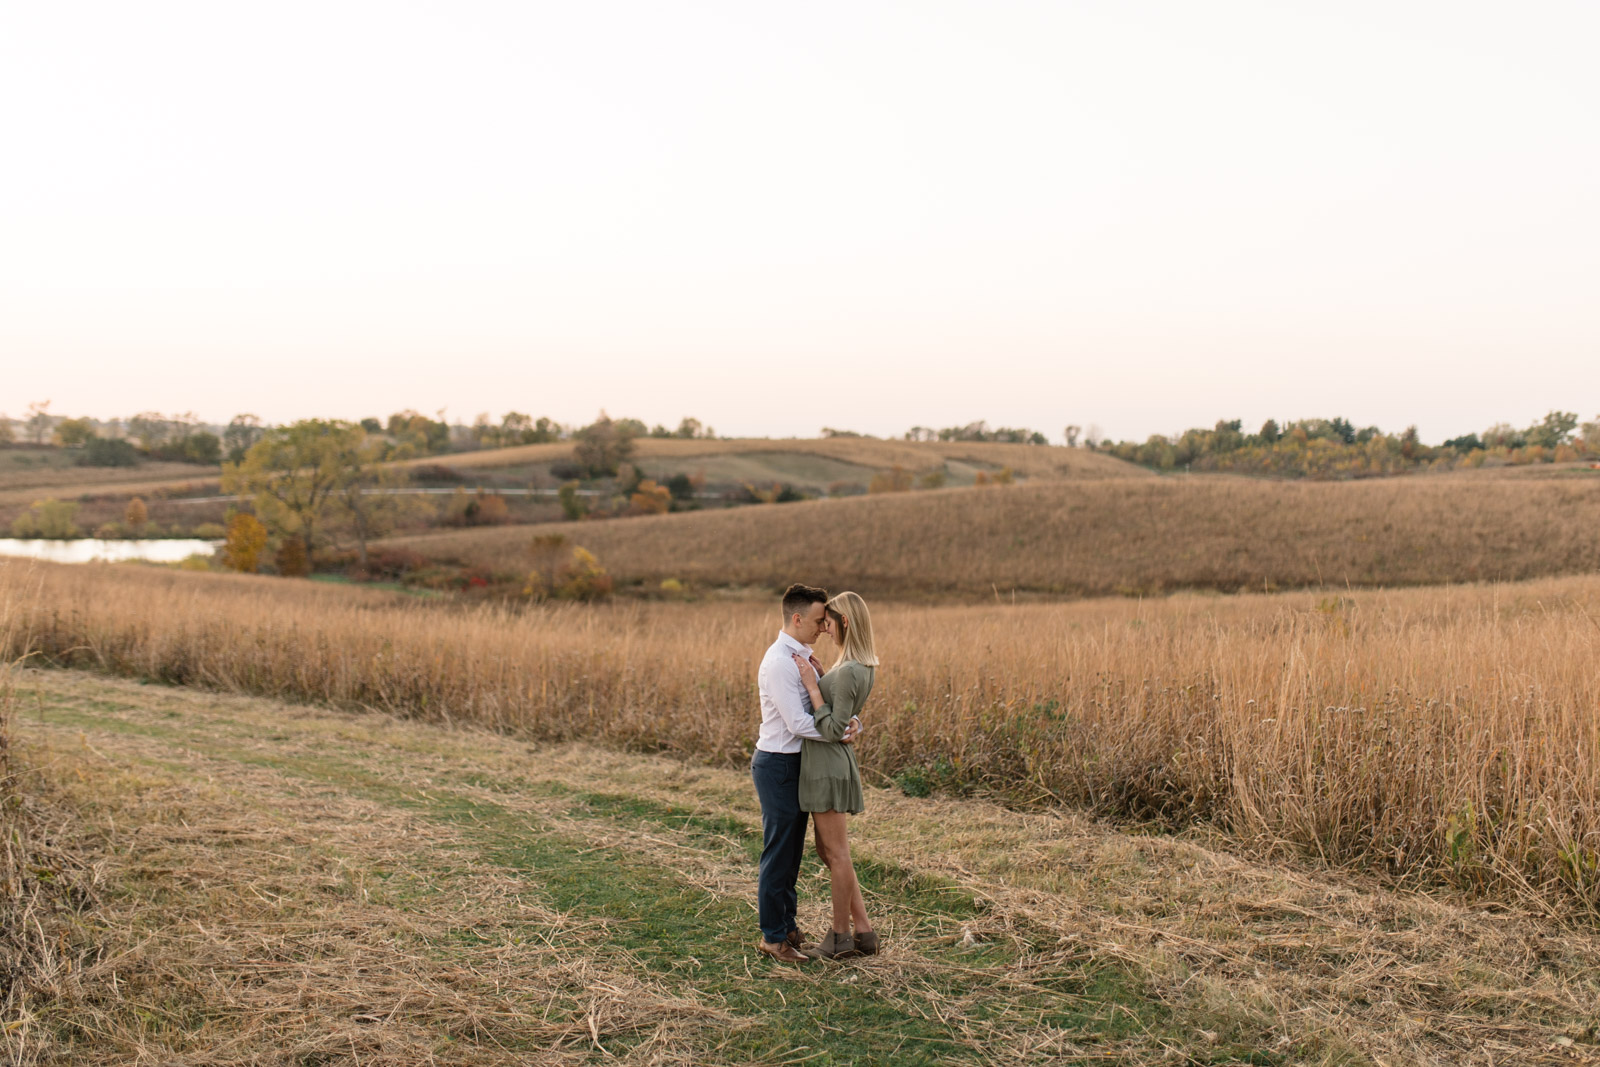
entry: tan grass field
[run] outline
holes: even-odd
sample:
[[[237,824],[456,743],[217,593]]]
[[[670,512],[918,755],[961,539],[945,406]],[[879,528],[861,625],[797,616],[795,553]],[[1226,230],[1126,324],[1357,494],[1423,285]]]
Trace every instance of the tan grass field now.
[[[876,958],[796,970],[764,964],[750,949],[758,814],[747,772],[570,744],[534,744],[475,731],[61,671],[18,672],[13,731],[33,844],[24,884],[59,888],[57,911],[36,896],[0,900],[9,920],[26,908],[29,966],[10,973],[0,1047],[9,1063],[345,1063],[384,1067],[424,1064],[774,1064],[1250,1063],[1330,1067],[1596,1063],[1600,934],[1511,910],[1488,911],[1314,869],[1254,862],[1211,835],[1132,836],[1070,812],[1016,812],[982,800],[916,799],[869,786],[866,814],[852,821],[853,851],[887,950]],[[824,922],[827,880],[810,860],[799,884],[803,927]]]
[[[88,496],[128,496],[183,492],[217,491],[219,476],[213,469],[187,464],[153,464],[118,471],[101,468],[69,468],[51,471],[41,470],[22,475],[0,476],[0,507],[25,506],[44,498],[73,499]]]
[[[862,438],[804,439],[729,439],[695,440],[644,438],[636,442],[635,460],[651,474],[704,473],[723,480],[794,481],[820,492],[830,481],[863,481],[898,464],[917,475],[952,464],[957,482],[963,480],[963,464],[991,472],[1008,467],[1023,478],[1146,477],[1142,468],[1082,449],[986,443],[913,443]],[[87,495],[143,495],[216,489],[220,473],[190,464],[147,463],[135,468],[115,469],[62,466],[59,456],[41,452],[0,450],[0,508],[22,506],[49,496],[67,500]],[[467,472],[534,466],[572,459],[574,445],[570,441],[423,457],[398,463],[400,467],[446,466]]]
[[[531,536],[558,532],[593,552],[617,580],[655,585],[668,577],[706,586],[744,585],[780,588],[796,578],[879,596],[1005,596],[1014,591],[1059,595],[1152,594],[1178,589],[1267,590],[1301,587],[1403,586],[1481,580],[1511,580],[1600,570],[1600,476],[1551,479],[1481,477],[1474,473],[1348,482],[1275,482],[1220,476],[1077,480],[1051,483],[891,494],[574,524],[496,528],[417,535],[398,542],[434,558],[506,573],[526,571]]]
[[[1008,468],[1025,478],[1131,477],[1148,476],[1142,468],[1086,449],[979,442],[917,442],[841,437],[817,439],[688,439],[642,438],[635,441],[635,457],[639,462],[675,461],[687,464],[696,459],[774,453],[795,453],[817,456],[882,471],[898,465],[915,474],[936,469],[947,461],[969,462],[986,469]],[[422,458],[400,464],[415,466],[441,463],[464,469],[517,466],[571,459],[574,446],[569,441]]]
[[[1310,593],[978,606],[876,605],[885,661],[860,754],[868,778],[991,794],[1020,804],[1077,807],[1169,827],[1209,825],[1255,856],[1293,855],[1371,872],[1400,883],[1444,885],[1569,916],[1600,908],[1600,576],[1348,595]],[[274,579],[172,572],[129,566],[52,566],[11,561],[0,565],[5,654],[201,687],[476,725],[543,742],[591,741],[622,749],[662,751],[720,766],[747,760],[757,720],[752,667],[778,627],[772,607],[746,601],[512,608],[420,602],[395,594]]]

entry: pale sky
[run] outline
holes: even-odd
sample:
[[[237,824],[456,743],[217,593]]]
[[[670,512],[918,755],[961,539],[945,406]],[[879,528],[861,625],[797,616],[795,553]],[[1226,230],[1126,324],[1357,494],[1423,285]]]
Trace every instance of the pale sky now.
[[[1227,418],[1342,416],[1395,429],[1415,421],[1427,441],[1566,408],[1592,418],[1600,408],[1600,12],[1596,3],[1039,2],[579,3],[13,3],[0,9],[0,412],[49,398],[56,413],[107,416],[188,409],[213,422],[247,410],[272,421],[446,408],[451,419],[514,409],[584,423],[599,410],[672,424],[692,413],[726,434],[812,435],[822,424],[884,434],[980,419],[1059,432],[1070,421],[1132,438]]]

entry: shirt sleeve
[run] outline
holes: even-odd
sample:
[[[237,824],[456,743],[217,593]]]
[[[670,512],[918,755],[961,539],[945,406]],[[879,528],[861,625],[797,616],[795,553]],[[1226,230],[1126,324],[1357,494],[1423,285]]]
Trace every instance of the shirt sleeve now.
[[[814,740],[826,740],[818,731],[813,716],[807,709],[807,701],[803,684],[800,680],[798,666],[786,655],[764,666],[763,671],[769,671],[767,690],[774,705],[789,731],[799,737]]]
[[[841,739],[858,707],[858,677],[850,667],[840,667],[838,676],[832,684],[832,701],[813,710],[813,715],[816,728],[824,740],[836,742]]]

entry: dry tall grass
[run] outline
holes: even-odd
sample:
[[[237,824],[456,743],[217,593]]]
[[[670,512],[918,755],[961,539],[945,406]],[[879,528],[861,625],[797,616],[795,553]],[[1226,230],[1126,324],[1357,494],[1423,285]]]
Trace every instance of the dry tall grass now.
[[[593,524],[490,529],[415,536],[402,543],[430,556],[508,573],[527,570],[526,546],[533,534],[564,532],[593,552],[619,581],[671,578],[709,584],[782,586],[796,577],[882,596],[1004,593],[1012,589],[1074,595],[1151,593],[1184,588],[1267,590],[1311,586],[1394,586],[1482,580],[1511,580],[1600,570],[1600,478],[1544,480],[1446,476],[1353,482],[1267,482],[1225,477],[1085,481],[911,493],[628,519]]]
[[[1264,851],[1283,848],[1410,878],[1448,880],[1497,895],[1517,894],[1555,910],[1600,906],[1600,577],[1584,577],[1519,584],[1344,595],[1291,594],[983,607],[877,606],[885,660],[860,757],[870,772],[1162,821],[1208,821]],[[585,739],[727,764],[746,760],[756,729],[753,665],[776,628],[776,611],[750,603],[470,609],[416,603],[390,594],[258,578],[9,562],[0,566],[8,646],[0,652],[174,682],[444,720],[461,719],[544,740]]]

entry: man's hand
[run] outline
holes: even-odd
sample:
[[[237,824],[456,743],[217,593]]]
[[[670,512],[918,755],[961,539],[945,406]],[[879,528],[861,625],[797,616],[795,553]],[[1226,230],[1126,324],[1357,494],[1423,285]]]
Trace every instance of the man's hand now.
[[[841,743],[853,743],[856,737],[862,730],[862,725],[860,719],[853,716],[849,723],[845,732],[841,737]]]

